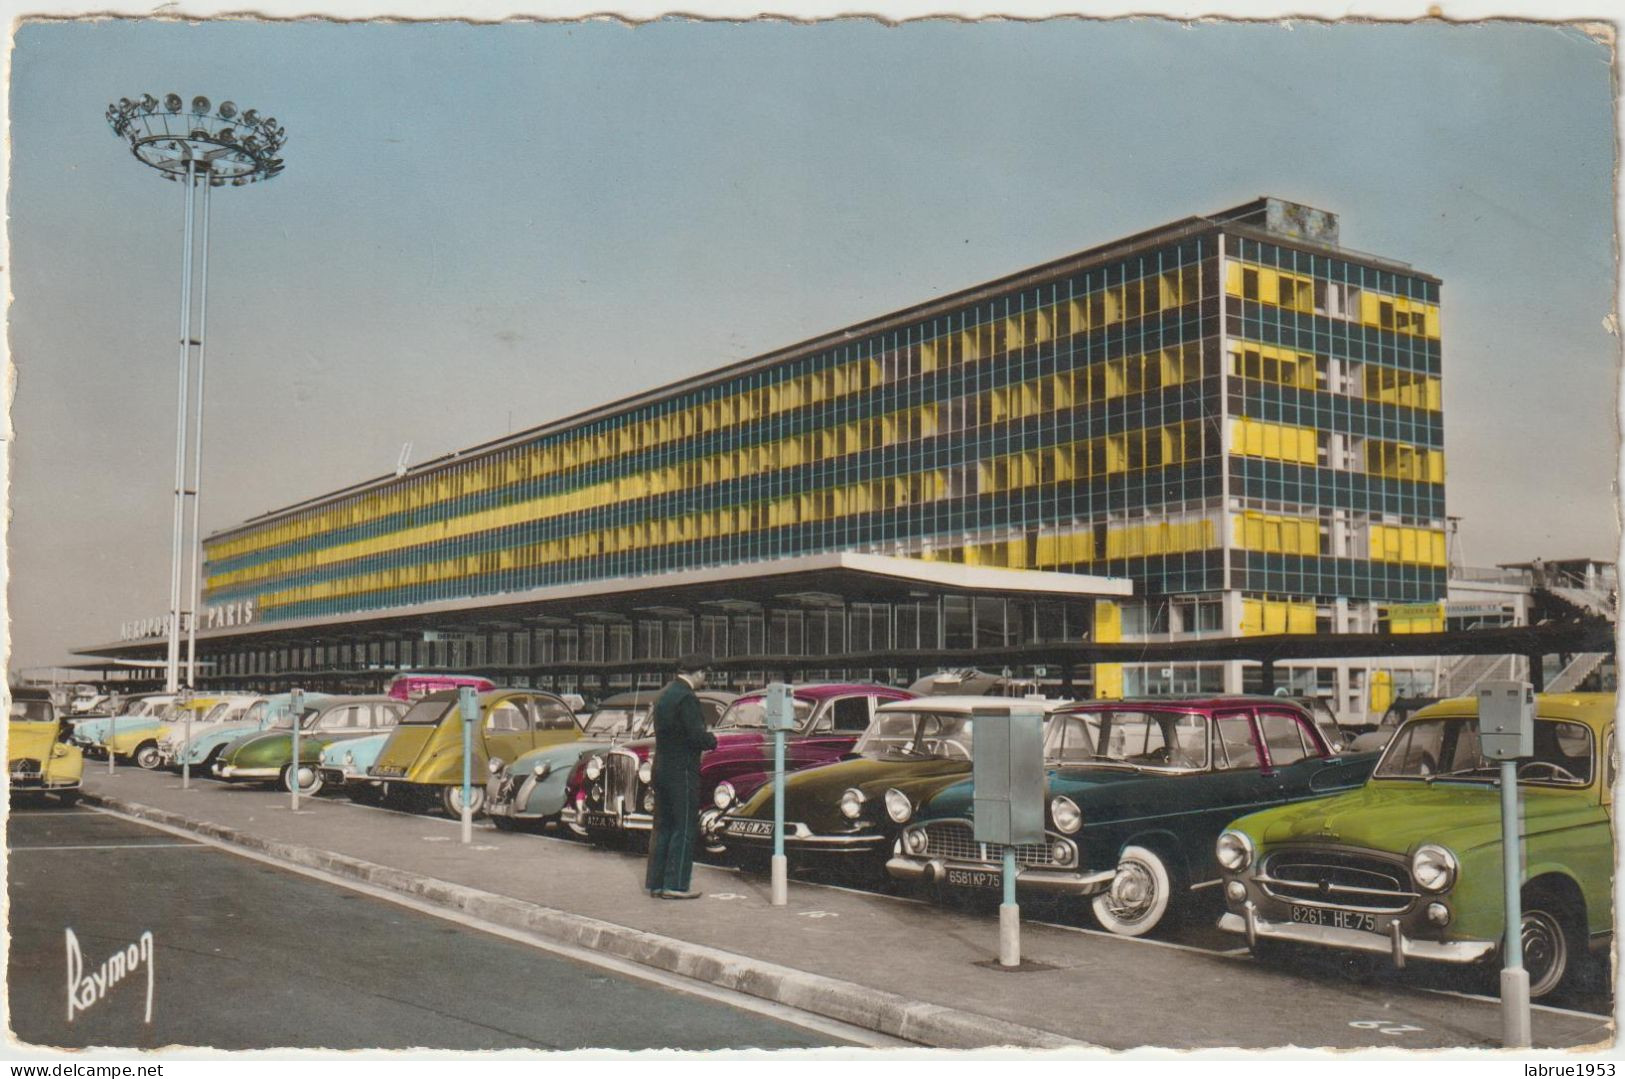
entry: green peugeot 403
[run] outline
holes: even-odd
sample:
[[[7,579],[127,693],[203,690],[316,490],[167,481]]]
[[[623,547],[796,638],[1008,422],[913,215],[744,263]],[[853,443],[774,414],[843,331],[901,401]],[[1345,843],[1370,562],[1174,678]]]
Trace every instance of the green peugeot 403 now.
[[[1498,957],[1505,927],[1499,765],[1481,754],[1474,698],[1441,701],[1415,714],[1399,728],[1365,786],[1351,793],[1251,814],[1232,823],[1216,842],[1227,909],[1219,928],[1243,934],[1256,954],[1265,957],[1291,946],[1384,954],[1399,966],[1412,959],[1468,964]],[[1532,997],[1552,993],[1576,970],[1586,950],[1605,950],[1612,930],[1614,845],[1611,822],[1615,761],[1615,694],[1538,695],[1533,757],[1517,763],[1524,834],[1521,941]]]

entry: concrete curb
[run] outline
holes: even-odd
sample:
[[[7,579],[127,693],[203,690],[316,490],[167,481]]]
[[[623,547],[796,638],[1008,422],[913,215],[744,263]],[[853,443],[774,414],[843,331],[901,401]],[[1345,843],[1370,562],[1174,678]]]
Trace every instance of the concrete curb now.
[[[599,952],[919,1044],[938,1048],[971,1049],[1004,1046],[1041,1049],[1090,1048],[1089,1043],[984,1015],[909,999],[900,995],[487,892],[478,889],[304,845],[266,839],[230,827],[87,791],[83,801],[254,851],[294,864],[353,879],[568,945]]]

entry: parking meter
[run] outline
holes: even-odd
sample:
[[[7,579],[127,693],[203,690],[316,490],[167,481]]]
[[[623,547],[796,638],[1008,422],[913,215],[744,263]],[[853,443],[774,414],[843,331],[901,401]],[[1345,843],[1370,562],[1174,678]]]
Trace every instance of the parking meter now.
[[[190,687],[183,687],[177,698],[177,703],[185,709],[183,725],[183,733],[184,744],[189,744],[192,737],[192,722],[193,714]],[[190,767],[183,751],[182,789],[189,789]]]
[[[794,728],[794,700],[792,688],[786,683],[772,683],[767,688],[764,704],[764,723],[773,736],[774,756],[774,843],[771,861],[771,905],[785,905],[787,901],[787,861],[783,846],[784,812],[784,742],[786,732]]]
[[[461,820],[461,841],[466,844],[472,842],[472,753],[473,731],[479,717],[479,707],[474,689],[468,685],[459,688],[459,710],[463,725],[463,774]]]
[[[1533,756],[1534,712],[1534,693],[1530,683],[1512,681],[1481,682],[1478,692],[1478,719],[1481,748],[1485,759],[1505,762]]]
[[[299,808],[299,788],[300,730],[304,705],[304,691],[299,688],[293,688],[289,696],[289,704],[292,732],[292,755],[290,768],[291,810],[297,813]]]
[[[1500,762],[1500,773],[1505,916],[1501,992],[1503,1016],[1503,1042],[1506,1047],[1527,1047],[1531,1043],[1531,1024],[1528,971],[1523,968],[1522,944],[1521,881],[1522,852],[1520,840],[1517,774],[1518,760],[1534,756],[1535,699],[1531,684],[1516,681],[1482,682],[1478,692],[1478,728],[1481,752],[1486,759]]]
[[[1000,965],[1010,967],[1020,966],[1019,909],[1016,899],[1016,876],[1015,845],[1045,842],[1043,808],[1045,781],[1043,754],[1043,715],[1035,709],[983,707],[972,710],[973,832],[977,843],[999,844],[1003,849],[1002,879],[1003,899],[1000,909]]]

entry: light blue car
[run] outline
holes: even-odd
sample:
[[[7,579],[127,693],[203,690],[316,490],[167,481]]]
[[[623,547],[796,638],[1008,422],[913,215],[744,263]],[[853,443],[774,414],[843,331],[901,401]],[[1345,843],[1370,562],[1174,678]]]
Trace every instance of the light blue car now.
[[[505,831],[543,827],[557,821],[566,801],[568,779],[580,759],[620,741],[652,736],[652,704],[659,690],[644,690],[613,695],[602,700],[587,720],[580,740],[533,750],[495,769],[487,780],[485,808],[495,828]],[[702,690],[698,695],[707,727],[713,727],[736,695]]]
[[[368,776],[368,770],[375,761],[392,732],[386,731],[379,734],[331,744],[320,753],[319,772],[325,789],[338,790],[342,788],[352,801],[373,805],[382,803],[389,795],[388,783]]]
[[[243,714],[241,722],[215,728],[194,736],[192,740],[176,748],[172,767],[179,768],[183,761],[190,764],[192,770],[207,775],[211,774],[212,765],[225,747],[236,740],[264,729],[288,711],[291,695],[285,693],[262,698],[249,707]],[[308,707],[326,699],[327,694],[306,692],[303,697]]]
[[[123,712],[113,716],[105,716],[82,720],[74,724],[72,739],[82,752],[92,756],[105,757],[104,743],[109,734],[115,730],[121,735],[148,727],[155,729],[160,725],[162,716],[175,699],[173,694],[149,694],[129,699]]]

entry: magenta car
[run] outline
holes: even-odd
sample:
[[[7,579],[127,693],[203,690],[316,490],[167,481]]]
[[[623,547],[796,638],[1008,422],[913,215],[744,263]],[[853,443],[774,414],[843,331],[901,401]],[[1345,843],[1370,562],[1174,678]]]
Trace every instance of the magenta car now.
[[[445,690],[456,690],[466,686],[473,689],[476,694],[484,693],[497,688],[494,682],[482,676],[471,675],[403,672],[393,677],[386,690],[386,695],[397,700],[413,702],[430,693]]]
[[[576,831],[597,842],[609,842],[651,830],[653,817],[652,758],[655,741],[651,738],[627,743],[583,758],[572,776],[562,819]],[[915,697],[909,690],[869,683],[816,683],[792,686],[797,728],[786,737],[785,762],[787,772],[832,762],[847,754],[868,726],[876,705]],[[710,806],[717,786],[725,781],[757,785],[773,768],[773,741],[764,721],[765,690],[745,694],[736,699],[714,729],[718,746],[701,757],[700,811]]]

